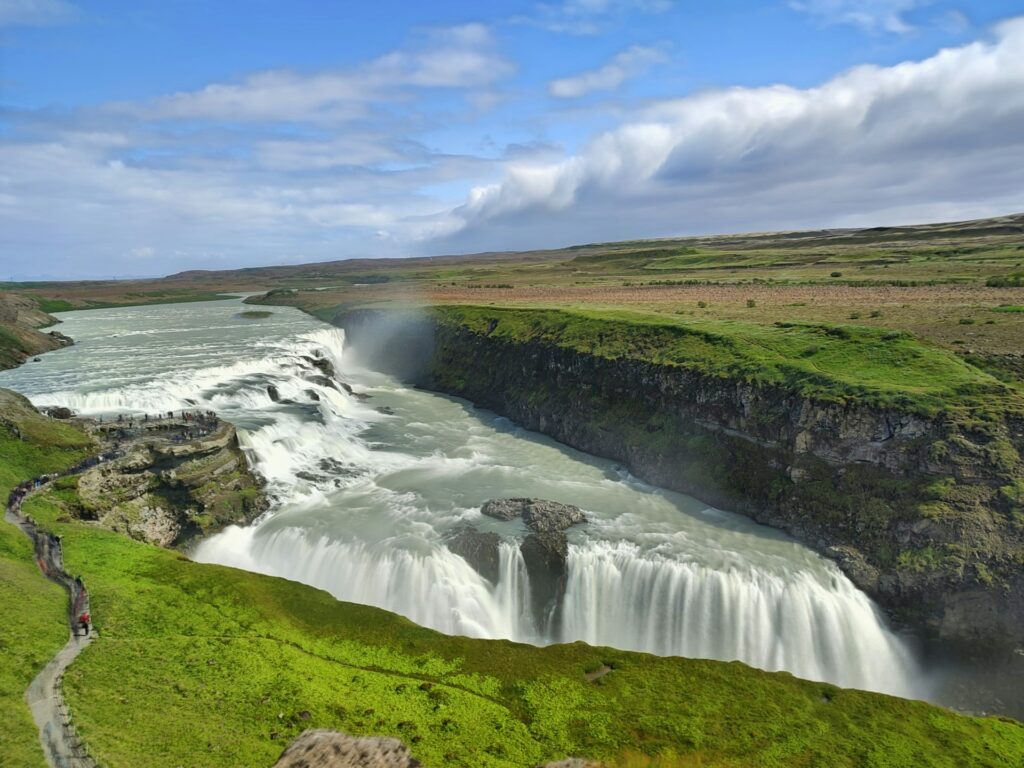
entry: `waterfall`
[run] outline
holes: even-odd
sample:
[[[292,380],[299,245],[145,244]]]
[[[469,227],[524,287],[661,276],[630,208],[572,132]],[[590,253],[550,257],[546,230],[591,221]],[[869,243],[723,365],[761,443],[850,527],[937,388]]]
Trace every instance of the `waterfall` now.
[[[287,578],[321,588],[340,600],[376,606],[403,615],[417,623],[448,634],[482,638],[506,638],[527,642],[537,642],[529,612],[528,579],[519,548],[507,543],[499,548],[501,577],[496,585],[492,585],[461,558],[441,546],[418,548],[422,551],[397,547],[392,543],[332,542],[324,538],[310,538],[294,528],[283,528],[265,536],[254,535],[257,529],[232,527],[217,537],[201,543],[192,557],[201,562],[214,562]]]
[[[590,541],[570,546],[561,625],[548,636],[539,636],[530,609],[529,577],[517,545],[507,541],[500,546],[500,577],[494,586],[441,544],[386,541],[371,544],[307,536],[295,528],[284,527],[261,536],[258,528],[234,529],[201,544],[194,556],[199,561],[216,562],[281,576],[324,589],[341,600],[378,606],[445,633],[543,644],[581,640],[589,643],[657,654],[739,661],[770,671],[785,670],[804,678],[905,696],[916,696],[918,671],[908,648],[888,628],[869,599],[833,566],[826,583],[814,572],[798,570],[782,575],[753,568],[721,570],[644,553],[632,542]]]
[[[445,633],[543,644],[577,640],[658,654],[733,660],[846,686],[919,697],[921,675],[914,659],[871,602],[832,563],[751,521],[700,506],[691,499],[637,483],[607,462],[574,453],[452,400],[404,388],[389,378],[346,365],[343,332],[282,308],[259,325],[232,320],[237,303],[190,307],[188,316],[172,310],[118,310],[107,314],[72,313],[65,329],[81,343],[46,356],[44,362],[0,374],[39,405],[64,405],[85,414],[136,413],[200,408],[214,410],[237,425],[240,443],[256,470],[267,479],[273,511],[251,527],[229,529],[199,544],[193,558],[288,578],[327,590],[338,599],[378,606]],[[571,529],[563,595],[555,624],[542,633],[530,599],[530,576],[518,545],[527,532],[520,522],[497,522],[479,515],[480,504],[488,498],[527,495],[563,500],[584,506],[591,522]],[[468,526],[499,536],[494,584],[446,546],[449,535]],[[325,376],[326,363],[359,390],[361,396]]]
[[[807,571],[798,570],[784,575],[749,569],[716,570],[700,564],[641,554],[636,544],[620,541],[571,546],[560,641],[576,640],[657,654],[741,661],[766,670],[785,670],[804,678],[831,682],[844,686],[908,695],[913,689],[914,665],[905,645],[887,629],[870,600],[833,566],[828,584]]]

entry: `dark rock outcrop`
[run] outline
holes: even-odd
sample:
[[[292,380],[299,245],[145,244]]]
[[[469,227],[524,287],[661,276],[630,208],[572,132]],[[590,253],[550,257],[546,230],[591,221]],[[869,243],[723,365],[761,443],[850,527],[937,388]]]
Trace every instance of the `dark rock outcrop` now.
[[[448,541],[448,546],[451,551],[461,556],[479,573],[493,584],[498,581],[500,570],[500,557],[499,553],[500,537],[494,532],[482,532],[470,527],[459,529]]]
[[[336,371],[332,363],[325,358],[321,357],[305,356],[304,359],[311,365],[321,371],[322,374],[329,379],[335,379],[337,376]]]
[[[522,514],[523,519],[527,526],[538,533],[543,533],[563,531],[576,524],[586,522],[586,517],[577,506],[537,500],[526,506]]]
[[[76,414],[69,408],[61,406],[54,406],[52,407],[42,408],[41,411],[52,418],[60,420],[65,420],[73,418]]]
[[[548,532],[563,531],[575,524],[587,521],[581,509],[573,505],[533,498],[507,498],[487,501],[481,508],[482,514],[499,520],[508,521],[520,517],[529,528],[537,532]]]
[[[568,574],[568,544],[566,534],[560,531],[556,532],[532,533],[521,543],[520,550],[529,576],[532,611],[540,629],[546,631],[557,625]]]
[[[530,500],[526,499],[499,499],[495,500],[490,500],[484,503],[481,508],[481,513],[492,518],[504,521],[509,521],[520,517],[526,504]]]

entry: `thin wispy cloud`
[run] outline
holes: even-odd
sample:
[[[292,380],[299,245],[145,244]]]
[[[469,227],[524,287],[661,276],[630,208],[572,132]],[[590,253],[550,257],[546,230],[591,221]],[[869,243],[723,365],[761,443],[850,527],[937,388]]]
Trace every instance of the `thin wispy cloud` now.
[[[39,26],[64,23],[74,20],[78,14],[77,7],[63,0],[0,0],[0,27],[21,26]]]
[[[557,3],[539,3],[535,5],[532,13],[514,17],[513,22],[535,26],[551,32],[579,35],[593,35],[606,31],[615,20],[631,13],[660,14],[671,10],[674,4],[674,0],[564,0]]]
[[[483,25],[469,24],[448,29],[430,30],[423,44],[408,50],[395,50],[349,70],[303,74],[285,70],[276,70],[256,73],[237,83],[213,83],[199,90],[173,94],[146,104],[131,103],[111,105],[111,109],[151,119],[199,119],[245,121],[300,121],[343,122],[367,116],[372,105],[403,98],[405,90],[418,88],[463,89],[485,88],[514,71],[512,65],[496,52],[491,34]]]
[[[930,0],[791,0],[788,5],[795,10],[808,14],[824,24],[843,24],[854,25],[872,33],[885,33],[906,34],[913,30],[914,26],[907,18],[908,13],[929,4]]]
[[[567,99],[578,98],[597,91],[614,91],[631,79],[641,76],[653,66],[667,61],[667,55],[660,47],[634,46],[617,54],[601,67],[574,75],[553,80],[549,84],[549,92],[553,97]]]

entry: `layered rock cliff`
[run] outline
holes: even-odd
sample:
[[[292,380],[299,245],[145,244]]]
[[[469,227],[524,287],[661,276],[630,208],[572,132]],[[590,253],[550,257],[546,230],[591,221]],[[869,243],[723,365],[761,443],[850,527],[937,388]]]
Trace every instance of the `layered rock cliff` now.
[[[898,618],[945,639],[963,643],[999,645],[1024,643],[1024,485],[1019,454],[1024,426],[1012,416],[965,421],[946,414],[923,414],[861,402],[817,399],[785,387],[625,357],[607,358],[543,340],[514,341],[495,332],[503,316],[499,309],[485,328],[468,327],[442,312],[427,313],[402,329],[389,319],[383,336],[375,313],[349,312],[334,318],[357,347],[381,347],[380,363],[401,361],[399,372],[424,387],[466,398],[576,448],[623,462],[637,476],[777,527],[838,561],[848,575]]]
[[[261,480],[252,473],[240,448],[235,430],[230,423],[219,421],[206,434],[182,440],[169,439],[168,435],[177,435],[174,425],[160,424],[170,430],[155,430],[127,437],[117,434],[118,430],[106,431],[105,445],[119,445],[120,457],[89,469],[77,478],[76,503],[68,512],[81,519],[95,520],[103,526],[163,547],[180,547],[232,524],[246,525],[267,509]]]
[[[31,356],[72,344],[72,339],[56,331],[44,332],[40,329],[60,322],[56,318],[42,311],[35,300],[21,295],[0,291],[0,369],[14,367],[22,363]]]

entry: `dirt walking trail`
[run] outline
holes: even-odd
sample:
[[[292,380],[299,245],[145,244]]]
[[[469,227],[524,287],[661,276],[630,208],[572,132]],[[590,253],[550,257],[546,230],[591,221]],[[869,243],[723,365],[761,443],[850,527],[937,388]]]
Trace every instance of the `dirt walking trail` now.
[[[33,479],[18,486],[10,493],[4,519],[20,528],[34,543],[36,561],[43,575],[64,587],[69,594],[68,619],[70,630],[68,642],[32,681],[26,693],[26,699],[40,734],[41,743],[48,763],[55,768],[93,768],[97,765],[89,756],[74,728],[61,691],[61,681],[64,672],[84,648],[92,642],[96,632],[90,627],[86,633],[80,629],[79,617],[90,612],[89,595],[81,580],[72,577],[64,570],[62,549],[59,537],[40,530],[31,519],[22,515],[21,506],[24,498],[32,492],[47,485],[56,475]],[[97,460],[60,474],[73,474],[95,464]]]

